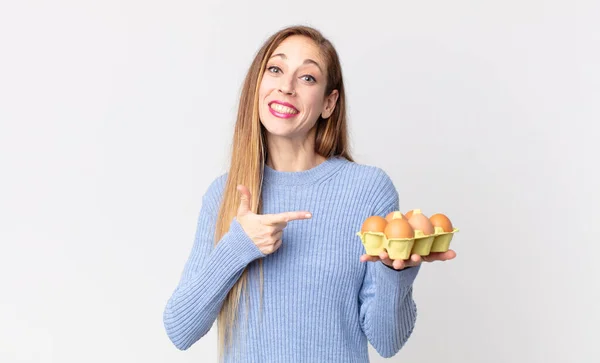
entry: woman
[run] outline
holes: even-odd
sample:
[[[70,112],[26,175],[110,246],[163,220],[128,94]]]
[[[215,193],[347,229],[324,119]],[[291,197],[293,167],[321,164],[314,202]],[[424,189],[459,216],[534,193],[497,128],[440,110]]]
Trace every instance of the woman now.
[[[334,46],[315,29],[300,26],[283,29],[268,39],[257,54],[245,79],[235,128],[230,170],[215,179],[204,194],[193,247],[180,281],[164,310],[164,323],[168,336],[179,349],[187,349],[208,332],[217,319],[219,335],[219,356],[227,362],[368,362],[368,341],[383,358],[395,355],[406,342],[415,326],[416,306],[412,296],[412,285],[422,262],[417,254],[406,260],[390,260],[384,251],[379,257],[367,256],[356,233],[366,217],[399,210],[398,194],[388,175],[379,168],[355,163],[349,154],[344,88],[340,63]],[[456,254],[449,252],[427,256],[427,261],[452,259]]]

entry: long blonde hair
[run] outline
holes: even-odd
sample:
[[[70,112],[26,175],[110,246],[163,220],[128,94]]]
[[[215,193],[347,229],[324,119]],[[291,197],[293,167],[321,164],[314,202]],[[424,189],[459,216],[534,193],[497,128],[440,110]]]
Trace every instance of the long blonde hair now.
[[[215,246],[228,230],[231,222],[236,215],[240,201],[240,195],[236,188],[239,183],[245,185],[251,193],[251,210],[255,213],[260,213],[263,170],[268,154],[265,130],[259,119],[258,106],[258,91],[266,66],[267,61],[279,44],[288,37],[294,35],[305,36],[313,40],[320,49],[327,64],[327,83],[325,95],[329,95],[335,88],[340,93],[333,114],[327,119],[319,118],[315,127],[315,152],[323,157],[341,156],[353,162],[349,149],[345,94],[341,67],[337,52],[331,43],[316,29],[306,26],[291,26],[283,29],[274,34],[265,42],[257,53],[248,71],[242,88],[234,131],[229,170],[216,225],[215,236]],[[219,347],[219,356],[222,360],[225,351],[231,343],[241,296],[245,295],[248,304],[248,268],[246,268],[239,279],[228,294],[223,304],[218,317]],[[263,261],[259,259],[260,293],[260,304],[262,307],[263,283]]]

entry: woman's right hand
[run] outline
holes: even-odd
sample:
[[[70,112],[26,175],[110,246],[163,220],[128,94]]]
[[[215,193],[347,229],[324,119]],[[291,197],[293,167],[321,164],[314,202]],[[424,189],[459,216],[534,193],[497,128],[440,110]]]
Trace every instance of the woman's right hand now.
[[[251,194],[247,187],[238,184],[237,189],[241,195],[241,201],[238,209],[236,218],[242,227],[244,231],[255,244],[263,254],[267,255],[273,253],[281,246],[283,230],[289,221],[307,219],[311,218],[311,213],[305,211],[289,212],[261,215],[252,212],[250,208]]]

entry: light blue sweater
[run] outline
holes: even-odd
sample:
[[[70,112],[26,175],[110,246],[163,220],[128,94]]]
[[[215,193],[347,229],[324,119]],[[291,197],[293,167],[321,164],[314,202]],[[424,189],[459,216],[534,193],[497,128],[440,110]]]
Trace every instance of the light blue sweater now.
[[[369,362],[368,341],[382,357],[391,357],[399,351],[412,333],[416,319],[416,306],[412,296],[412,285],[420,266],[397,271],[379,262],[359,262],[364,249],[357,234],[365,218],[372,215],[384,215],[399,208],[398,194],[389,176],[378,167],[360,164],[340,158],[331,158],[309,170],[298,172],[279,172],[265,165],[263,192],[263,214],[305,210],[312,213],[312,219],[291,221],[284,230],[281,248],[266,257],[245,234],[239,223],[234,219],[227,234],[213,248],[213,236],[216,217],[227,174],[221,175],[213,181],[203,197],[194,244],[178,285],[166,305],[163,317],[167,335],[178,349],[185,350],[201,338],[211,329],[226,296],[245,268],[249,268],[250,285],[249,316],[244,340],[238,342],[234,349],[243,357],[235,359],[233,349],[226,353],[225,362],[298,363],[362,363]],[[260,294],[258,259],[263,259],[264,293],[262,320],[258,312]],[[242,298],[238,317],[242,328],[244,319]]]

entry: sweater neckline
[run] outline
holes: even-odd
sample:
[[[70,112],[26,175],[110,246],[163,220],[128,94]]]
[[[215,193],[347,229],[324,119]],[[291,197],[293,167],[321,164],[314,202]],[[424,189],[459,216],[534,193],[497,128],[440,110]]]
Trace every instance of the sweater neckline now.
[[[265,164],[263,168],[264,172],[263,177],[263,182],[269,184],[288,186],[303,185],[313,183],[331,174],[344,164],[347,160],[342,157],[334,156],[328,158],[319,164],[309,169],[301,171],[295,171],[289,172],[276,170]]]

